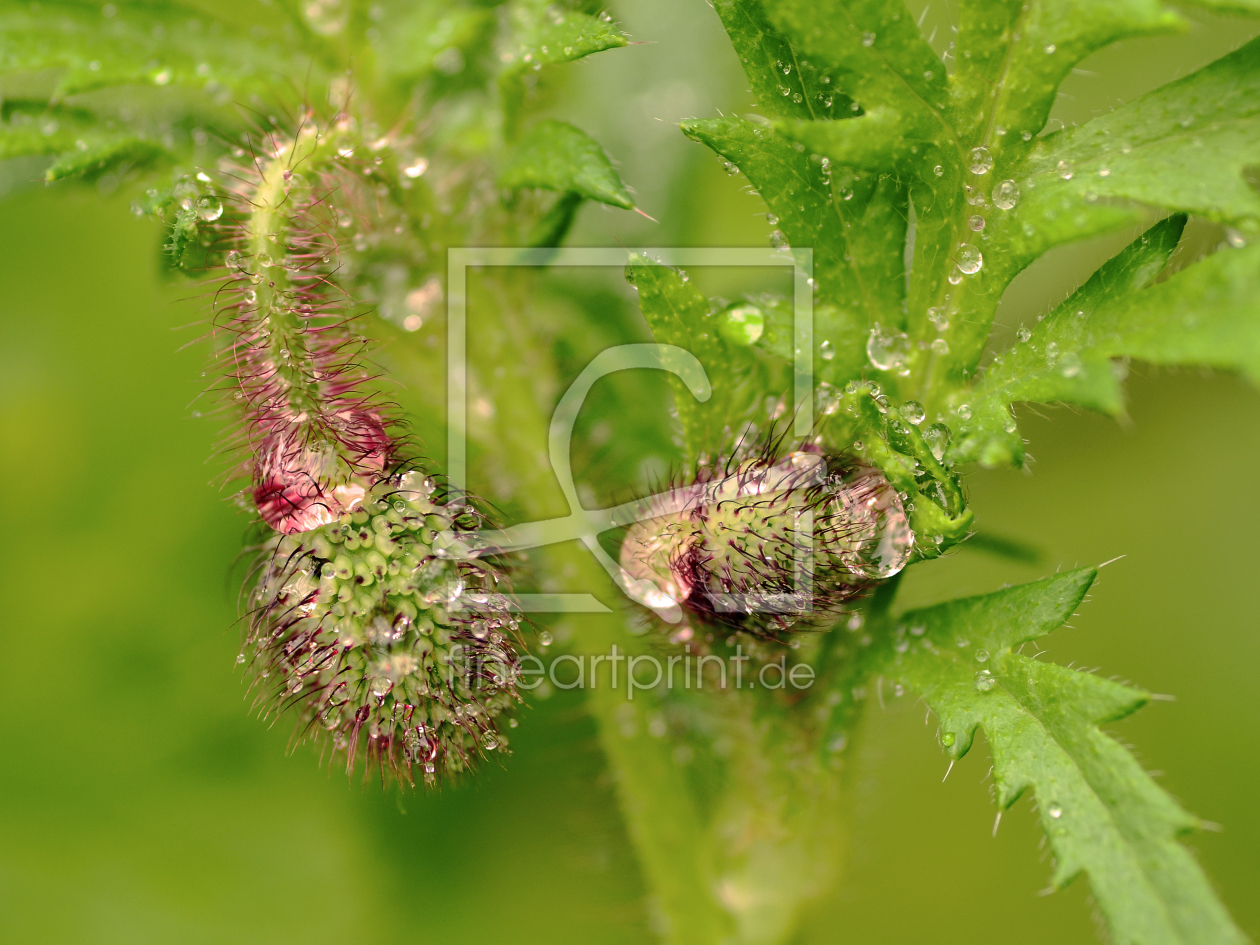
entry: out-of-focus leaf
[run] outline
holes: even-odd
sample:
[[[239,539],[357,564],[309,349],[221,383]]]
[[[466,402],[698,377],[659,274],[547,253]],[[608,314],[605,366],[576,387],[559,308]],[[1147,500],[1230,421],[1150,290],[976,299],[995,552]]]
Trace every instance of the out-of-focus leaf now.
[[[582,197],[625,209],[633,209],[634,202],[603,150],[595,140],[572,124],[548,119],[529,130],[519,143],[499,176],[500,185],[511,190],[537,188],[578,194]]]
[[[314,62],[308,50],[262,28],[246,29],[174,5],[92,4],[53,0],[35,4],[5,0],[0,6],[0,74],[61,69],[53,99],[116,85],[189,86],[212,94],[227,89],[230,96],[257,92],[272,100],[292,94],[292,75],[319,78],[320,63]]]
[[[594,16],[579,12],[567,11],[543,18],[541,26],[530,17],[522,26],[516,48],[503,53],[503,66],[500,76],[500,88],[503,96],[505,115],[509,136],[513,135],[519,124],[521,103],[524,95],[526,77],[544,67],[573,61],[598,52],[627,45],[628,41],[606,15]]]
[[[1116,942],[1149,945],[1244,943],[1246,939],[1230,919],[1191,853],[1176,840],[1199,823],[1156,785],[1128,751],[1098,727],[1135,711],[1149,699],[1148,693],[1021,655],[1019,648],[1062,625],[1082,600],[1097,571],[1089,567],[983,596],[957,600],[901,615],[893,632],[880,642],[883,673],[920,692],[939,719],[942,743],[952,758],[961,759],[971,747],[976,729],[983,728],[992,754],[995,797],[1000,811],[1010,807],[1028,788],[1036,792],[1040,822],[1056,859],[1052,882],[1058,888],[1085,873]]]
[[[433,1],[409,5],[402,14],[392,19],[375,43],[380,67],[385,76],[396,82],[416,82],[433,75],[450,75],[463,70],[465,63],[490,45],[495,22],[492,11],[482,8],[451,7],[449,3]]]

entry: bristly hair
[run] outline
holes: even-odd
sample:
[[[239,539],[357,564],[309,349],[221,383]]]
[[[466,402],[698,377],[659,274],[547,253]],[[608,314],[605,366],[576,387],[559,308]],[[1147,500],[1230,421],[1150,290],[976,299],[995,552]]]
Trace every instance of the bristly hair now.
[[[273,711],[294,707],[301,714],[296,739],[322,732],[350,770],[363,756],[383,774],[409,784],[464,770],[484,753],[507,746],[495,720],[517,702],[517,621],[510,611],[510,595],[500,566],[481,557],[469,534],[484,526],[483,513],[468,496],[450,491],[420,468],[391,409],[370,389],[374,376],[363,364],[367,342],[354,330],[353,300],[336,282],[340,258],[336,232],[348,206],[363,205],[363,168],[354,166],[356,128],[343,115],[321,125],[307,111],[289,136],[271,128],[238,164],[221,167],[227,211],[218,237],[224,255],[213,294],[219,370],[228,383],[227,408],[239,419],[228,445],[242,456],[235,471],[250,482],[247,494],[264,530],[250,598],[246,647],[238,661],[250,664],[261,703]]]

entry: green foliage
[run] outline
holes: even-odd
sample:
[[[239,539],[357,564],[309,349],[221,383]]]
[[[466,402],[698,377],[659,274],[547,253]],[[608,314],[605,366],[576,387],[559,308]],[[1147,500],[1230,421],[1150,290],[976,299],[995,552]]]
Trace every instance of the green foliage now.
[[[971,748],[976,730],[983,727],[992,756],[995,799],[1000,811],[1010,807],[1027,790],[1035,791],[1040,821],[1055,857],[1054,885],[1060,887],[1085,873],[1117,943],[1244,942],[1190,853],[1175,840],[1199,824],[1153,782],[1130,753],[1098,727],[1136,711],[1150,694],[1086,673],[1044,663],[1021,653],[1022,647],[1060,626],[1071,616],[1095,578],[1095,569],[1082,569],[983,596],[957,600],[901,615],[876,656],[882,673],[921,692],[939,720],[941,742],[952,759],[962,758]]]
[[[714,0],[761,114],[685,121],[681,130],[743,174],[764,201],[774,246],[812,252],[814,402],[819,444],[878,467],[904,498],[921,562],[969,538],[974,518],[961,485],[965,464],[1020,467],[1026,459],[1012,405],[1061,402],[1120,415],[1127,361],[1226,368],[1260,381],[1260,245],[1245,245],[1260,235],[1260,39],[1194,73],[1079,126],[1050,132],[1045,124],[1061,82],[1087,55],[1116,40],[1183,30],[1184,20],[1156,0],[963,0],[948,64],[935,54],[900,0]],[[584,200],[630,210],[636,203],[599,143],[566,120],[536,117],[563,65],[629,42],[592,4],[440,2],[365,4],[335,0],[222,9],[177,3],[0,2],[0,76],[6,81],[0,158],[43,156],[46,180],[105,178],[131,186],[164,166],[172,175],[137,206],[164,223],[167,260],[187,273],[222,265],[220,237],[238,220],[215,204],[265,151],[296,137],[308,113],[336,139],[317,146],[355,164],[333,209],[347,239],[336,278],[402,328],[437,314],[449,245],[560,245]],[[1119,943],[1236,942],[1242,939],[1178,836],[1197,826],[1099,726],[1141,706],[1146,693],[1022,656],[1019,648],[1063,624],[1094,579],[1092,569],[892,617],[893,581],[864,603],[870,646],[851,646],[832,631],[791,651],[820,665],[818,690],[798,704],[768,696],[642,694],[641,715],[688,719],[687,735],[624,735],[629,716],[605,689],[591,697],[628,820],[676,941],[785,941],[804,902],[823,891],[838,858],[836,735],[852,730],[859,710],[846,695],[875,673],[920,691],[939,718],[946,750],[961,759],[982,727],[993,755],[996,799],[1002,810],[1031,788],[1055,858],[1057,887],[1084,873]],[[685,466],[721,459],[739,437],[764,435],[790,413],[797,345],[790,300],[765,294],[734,302],[708,298],[681,272],[634,254],[625,269],[653,338],[692,352],[714,384],[704,404],[672,378]],[[541,406],[567,375],[573,338],[615,338],[596,313],[539,319],[521,277],[493,274],[482,287],[500,322],[481,339],[490,360],[524,366],[510,376],[472,377],[500,412],[469,424],[474,452],[521,461],[546,438]],[[1146,224],[1162,217],[1006,349],[985,357],[999,300],[1015,275],[1055,246]],[[1189,213],[1229,228],[1220,251],[1166,275]],[[419,395],[437,412],[443,397],[435,354],[410,347]],[[519,472],[522,510],[541,517],[546,484]],[[1209,10],[1256,13],[1256,0],[1199,0]],[[679,774],[674,747],[701,754],[695,778]],[[579,630],[575,646],[593,649],[606,638]]]
[[[1124,410],[1122,379],[1128,359],[1235,369],[1255,380],[1260,342],[1260,258],[1257,247],[1237,248],[1260,229],[1258,90],[1260,47],[1255,41],[1201,70],[1078,127],[1044,133],[1058,85],[1085,56],[1116,39],[1182,30],[1183,20],[1154,0],[1107,3],[969,1],[962,5],[952,73],[930,49],[901,3],[728,0],[716,5],[763,115],[683,122],[683,131],[740,169],[765,201],[776,246],[813,248],[823,441],[873,462],[913,501],[911,519],[922,558],[965,538],[971,524],[956,474],[963,464],[1022,465],[1025,451],[1011,408],[1016,402],[1071,403],[1114,414]],[[1006,808],[1029,786],[1038,792],[1044,825],[1057,858],[1056,885],[1086,872],[1118,942],[1240,941],[1239,935],[1177,835],[1195,826],[1097,726],[1137,708],[1144,694],[1019,656],[1017,647],[1063,623],[1093,577],[1081,572],[983,598],[955,602],[887,623],[869,670],[890,674],[923,693],[939,716],[954,758],[966,752],[976,726],[984,727],[994,754],[999,805]],[[1166,216],[981,368],[998,299],[1015,274],[1055,245],[1135,226],[1154,208]],[[687,344],[711,368],[721,363],[728,388],[740,369],[705,333],[714,307],[682,283],[646,290],[637,274],[643,311],[658,339]],[[1161,281],[1189,212],[1238,229],[1229,246]],[[691,430],[704,409],[679,391],[679,412],[693,455],[700,447]],[[752,348],[786,359],[782,331]],[[785,304],[759,300],[767,325],[782,319]],[[914,221],[912,267],[904,271],[904,244],[911,213]]]

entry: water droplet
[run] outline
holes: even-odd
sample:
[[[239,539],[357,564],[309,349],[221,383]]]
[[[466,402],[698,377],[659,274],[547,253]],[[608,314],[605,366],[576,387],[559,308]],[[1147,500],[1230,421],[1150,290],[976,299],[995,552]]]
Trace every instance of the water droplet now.
[[[835,358],[835,348],[831,341],[825,339],[820,346],[820,357],[827,362]]]
[[[974,187],[970,185],[964,185],[964,194],[967,203],[972,206],[985,206],[986,200],[983,191],[978,187]]]
[[[1001,210],[1012,210],[1016,205],[1020,195],[1019,188],[1015,181],[1007,179],[1001,182],[995,187],[992,193],[992,203]]]
[[[959,405],[955,410],[956,415],[961,419],[965,421],[970,419],[972,415],[972,410],[970,406],[964,403]]]
[[[539,641],[541,646],[546,647],[551,645],[554,639],[553,636],[549,631],[544,630],[539,633]]]
[[[862,34],[861,42],[864,47],[869,47],[873,46],[876,40],[876,33],[867,31]]]
[[[1055,53],[1057,48],[1055,44],[1049,44],[1044,47],[1044,51],[1047,55],[1051,55]]]
[[[223,206],[219,198],[212,194],[206,194],[198,198],[196,202],[197,214],[200,219],[206,222],[212,222],[217,220],[222,216]]]
[[[927,310],[926,316],[930,323],[935,327],[937,331],[944,331],[948,329],[949,323],[947,315],[943,307],[932,307]]]
[[[979,249],[967,243],[963,243],[959,247],[958,251],[957,268],[962,272],[969,275],[979,272],[983,265],[983,257]]]
[[[957,285],[961,283],[963,277],[961,273],[955,269],[956,270],[951,270],[947,278],[949,283],[952,285]]]
[[[877,322],[870,332],[866,346],[867,355],[872,365],[881,370],[902,370],[911,353],[911,347],[908,335],[894,331],[885,332]]]
[[[256,304],[257,300],[257,291],[253,288],[245,290],[242,294],[242,298],[245,304],[250,305]]]
[[[1059,358],[1059,345],[1053,341],[1046,345],[1045,356],[1047,364],[1052,364]]]
[[[902,417],[909,422],[916,425],[920,424],[924,420],[926,415],[923,406],[915,401],[908,401],[902,405],[900,410]]]
[[[244,653],[239,653],[236,659],[236,663],[239,664],[246,662],[246,657]]]
[[[1047,806],[1047,812],[1052,819],[1059,819],[1062,815],[1063,811],[1061,806],[1058,803],[1052,802]]]
[[[749,304],[736,306],[727,310],[723,315],[718,327],[718,333],[724,338],[734,344],[745,347],[754,344],[763,334],[765,322],[764,315],[758,307]]]
[[[941,737],[941,743],[946,748],[952,747],[955,744],[956,738],[955,734],[951,732],[945,732]]]
[[[1109,168],[1103,167],[1098,170],[1098,177],[1105,178],[1109,176],[1111,172]]]
[[[979,232],[983,230],[985,226],[985,220],[983,216],[977,214],[972,216],[968,220],[968,226],[972,231]]]
[[[933,352],[938,355],[945,355],[949,353],[949,345],[945,338],[937,338],[932,341],[930,347]]]
[[[1005,432],[1012,434],[1016,432],[1017,428],[1017,423],[1014,416],[1008,412],[1003,415],[1002,427]]]
[[[951,432],[945,424],[937,422],[931,425],[923,431],[923,435],[932,453],[938,461],[942,460],[951,438]]]
[[[982,692],[988,692],[995,688],[997,680],[989,670],[985,669],[976,673],[974,680],[974,686],[977,691]]]
[[[428,160],[424,157],[420,157],[403,168],[403,173],[407,178],[412,179],[420,177],[427,171],[429,164]]]
[[[982,175],[987,173],[993,166],[993,158],[988,149],[982,146],[977,146],[970,151],[969,156],[969,168],[971,172],[976,175]]]
[[[1065,160],[1061,160],[1057,162],[1056,169],[1060,177],[1065,180],[1070,180],[1073,176],[1073,169],[1071,164]]]
[[[770,244],[777,249],[783,249],[788,248],[790,244],[787,238],[781,231],[776,229],[770,235]]]
[[[767,223],[772,226],[777,226],[779,219],[775,214],[771,213],[767,213],[766,216]]]
[[[1026,343],[1031,339],[1031,331],[1025,327],[1021,327],[1016,333],[1019,342]]]

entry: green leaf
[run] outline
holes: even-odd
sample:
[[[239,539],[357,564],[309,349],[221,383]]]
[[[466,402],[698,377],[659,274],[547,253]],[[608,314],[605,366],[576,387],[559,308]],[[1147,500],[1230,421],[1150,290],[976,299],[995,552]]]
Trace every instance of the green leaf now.
[[[1088,339],[1089,322],[1098,306],[1144,288],[1163,270],[1179,240],[1187,218],[1178,214],[1155,225],[1104,265],[1079,289],[1031,329],[1027,339],[1005,351],[989,366],[968,398],[972,416],[962,424],[949,456],[955,462],[980,461],[984,466],[1021,465],[1024,457],[1023,442],[1015,427],[1009,405],[1024,401],[1044,403],[1069,402],[1116,415],[1124,408],[1119,379],[1108,356],[1091,345]]]
[[[589,135],[569,123],[547,119],[531,128],[519,143],[499,176],[500,185],[510,190],[537,188],[569,193],[624,209],[633,209],[634,202],[603,150]]]
[[[700,404],[679,377],[670,376],[688,460],[729,450],[745,421],[765,422],[764,399],[780,392],[790,404],[792,395],[790,369],[758,357],[758,351],[743,341],[729,340],[739,335],[723,331],[726,312],[715,312],[709,300],[681,272],[637,254],[632,255],[626,269],[626,280],[636,287],[642,312],[656,342],[679,346],[694,355],[704,367],[712,387],[712,396]]]
[[[1055,857],[1053,884],[1060,888],[1084,872],[1116,942],[1146,945],[1245,942],[1191,854],[1176,838],[1199,824],[1151,780],[1131,754],[1098,727],[1135,711],[1150,698],[1146,692],[1021,655],[1018,648],[1058,627],[1072,614],[1096,575],[1095,569],[1082,569],[979,597],[957,600],[902,615],[882,646],[882,673],[920,691],[940,721],[942,743],[954,760],[967,754],[977,729],[983,728],[992,753],[995,796],[1000,811],[1010,807],[1027,789],[1036,793],[1040,821]]]
[[[100,5],[52,0],[38,4],[9,2],[0,3],[0,74],[62,70],[53,93],[54,100],[116,85],[189,86],[212,94],[227,88],[229,96],[255,92],[272,101],[285,86],[287,76],[304,75],[308,83],[320,77],[307,51],[259,26],[246,31],[199,10],[195,15],[177,6],[109,5],[113,13],[105,16]]]
[[[598,52],[628,45],[628,41],[606,15],[596,16],[566,10],[546,17],[541,26],[531,21],[524,26],[515,50],[504,52],[504,64],[499,78],[509,139],[515,136],[528,77],[545,67],[573,61]]]
[[[1027,136],[1035,135],[1043,128],[1059,85],[1079,62],[1095,50],[1124,38],[1170,32],[1184,28],[1184,21],[1157,0],[1043,0],[1031,3],[1020,0],[965,0],[961,5],[951,117],[963,141],[988,147],[1002,164],[1001,153],[1010,148],[1020,154]]]
[[[123,134],[103,138],[87,143],[83,149],[70,151],[60,155],[48,169],[45,175],[47,180],[52,181],[79,176],[93,178],[122,167],[147,167],[172,158],[170,154],[159,142]]]
[[[759,107],[770,117],[810,119],[852,117],[851,98],[837,91],[833,77],[808,60],[800,57],[788,42],[771,24],[759,0],[717,0],[714,5],[740,59]]]
[[[885,105],[919,127],[934,127],[939,135],[952,140],[953,134],[941,117],[948,97],[945,66],[924,40],[908,10],[900,0],[831,0],[822,11],[814,0],[778,0],[767,8],[770,20],[798,52],[832,77],[834,86],[866,109]]]
[[[1021,170],[1020,189],[1029,196],[1012,216],[1016,222],[1025,222],[1028,211],[1052,201],[1082,203],[1108,197],[1133,200],[1162,207],[1189,211],[1260,234],[1260,192],[1248,177],[1248,169],[1260,162],[1260,42],[1259,38],[1189,76],[1161,88],[1081,126],[1059,132],[1040,140]]]
[[[838,316],[862,327],[860,342],[865,343],[866,327],[882,319],[886,325],[899,325],[904,294],[904,254],[907,208],[906,189],[892,176],[827,167],[767,126],[734,117],[683,122],[683,131],[740,167],[763,198],[778,229],[792,246],[813,247],[818,302],[834,305]]]
[[[382,73],[394,82],[405,83],[420,81],[435,75],[449,74],[454,66],[463,67],[463,63],[491,45],[495,22],[492,12],[486,9],[457,7],[449,10],[451,4],[434,0],[408,6],[402,14],[390,20],[388,29],[383,30],[375,45]],[[460,53],[452,64],[442,58],[452,48]]]

